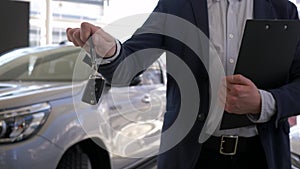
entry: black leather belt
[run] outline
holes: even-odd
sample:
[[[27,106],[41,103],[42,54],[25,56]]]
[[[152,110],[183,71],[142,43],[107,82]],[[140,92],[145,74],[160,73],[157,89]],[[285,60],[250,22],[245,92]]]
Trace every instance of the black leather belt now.
[[[259,136],[249,137],[242,137],[230,135],[227,136],[223,135],[225,136],[218,137],[212,136],[203,144],[203,148],[218,152],[219,153],[223,155],[235,155],[239,153],[242,153],[250,151],[256,148],[256,146],[260,144]]]

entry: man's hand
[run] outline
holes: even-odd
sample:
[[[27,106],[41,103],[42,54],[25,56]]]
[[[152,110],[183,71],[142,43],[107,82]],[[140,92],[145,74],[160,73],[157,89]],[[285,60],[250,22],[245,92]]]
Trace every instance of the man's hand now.
[[[253,82],[245,77],[241,75],[231,75],[233,76],[228,76],[226,77],[227,87],[227,93],[226,97],[225,110],[228,112],[236,114],[257,114],[261,112],[261,97],[259,91]]]
[[[89,45],[87,42],[90,37],[92,37],[95,48],[96,53],[100,56],[105,57],[110,57],[114,55],[116,50],[116,43],[114,38],[109,34],[99,27],[91,24],[89,23],[83,22],[85,23],[82,23],[80,28],[68,28],[66,31],[68,39],[71,42],[76,46],[78,46],[82,47],[88,51]]]

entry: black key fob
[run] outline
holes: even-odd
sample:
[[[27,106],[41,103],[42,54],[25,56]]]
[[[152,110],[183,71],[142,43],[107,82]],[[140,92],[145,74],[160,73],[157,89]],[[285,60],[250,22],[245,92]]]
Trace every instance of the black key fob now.
[[[106,81],[102,78],[90,78],[88,81],[83,94],[82,99],[83,102],[93,105],[96,105],[99,101],[101,97],[104,88],[105,82]]]

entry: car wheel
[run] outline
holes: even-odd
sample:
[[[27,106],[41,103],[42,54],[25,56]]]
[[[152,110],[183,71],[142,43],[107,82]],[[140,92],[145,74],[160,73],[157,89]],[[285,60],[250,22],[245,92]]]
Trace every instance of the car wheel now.
[[[292,165],[292,169],[299,169],[300,167],[300,156],[297,155],[292,153],[291,156]]]
[[[87,154],[86,154],[81,150],[79,146],[74,146],[76,147],[72,148],[65,153],[59,163],[56,169],[92,169],[91,164],[91,162]]]

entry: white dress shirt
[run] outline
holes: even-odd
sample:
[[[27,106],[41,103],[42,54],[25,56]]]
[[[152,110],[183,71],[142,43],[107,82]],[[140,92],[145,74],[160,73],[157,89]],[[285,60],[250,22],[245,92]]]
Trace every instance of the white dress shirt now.
[[[208,4],[208,8],[210,39],[216,50],[220,58],[225,70],[225,75],[232,75],[234,72],[236,62],[238,55],[246,20],[253,18],[253,0],[207,0]],[[260,123],[268,121],[275,114],[276,110],[276,104],[274,99],[272,95],[268,92],[263,90],[259,90],[261,96],[262,102],[261,113],[258,119],[255,119],[254,116],[248,116],[252,121],[256,123]],[[217,129],[213,135],[217,136],[226,135],[236,135],[246,137],[250,137],[258,134],[257,132],[256,125],[232,129],[222,130]]]

